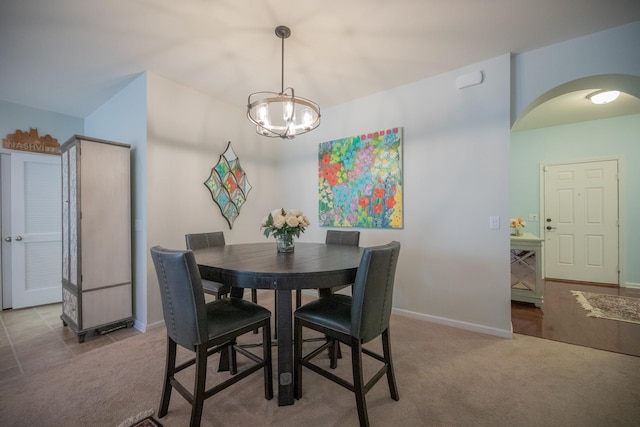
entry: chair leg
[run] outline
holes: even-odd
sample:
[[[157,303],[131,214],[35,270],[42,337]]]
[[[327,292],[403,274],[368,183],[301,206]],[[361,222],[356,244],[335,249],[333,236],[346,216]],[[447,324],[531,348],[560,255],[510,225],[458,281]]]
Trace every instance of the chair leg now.
[[[342,358],[341,348],[340,347],[340,341],[326,337],[327,341],[332,340],[332,345],[328,348],[328,352],[330,360],[330,369],[337,369],[337,360]]]
[[[164,381],[160,407],[157,415],[161,418],[167,414],[172,390],[171,379],[174,375],[176,362],[176,352],[177,344],[167,335],[167,347],[165,371]]]
[[[339,343],[337,340],[330,338],[327,335],[326,340],[330,342],[331,344],[328,348],[329,357],[330,359],[330,368],[332,369],[336,369],[337,367],[337,363],[339,348]]]
[[[264,322],[263,329],[263,358],[265,362],[264,373],[265,399],[270,400],[273,398],[273,390],[272,367],[272,353],[271,340],[270,319],[268,319]]]
[[[207,350],[205,346],[201,345],[196,347],[196,367],[194,391],[191,416],[190,427],[198,427],[200,426],[204,400],[205,386],[207,363]]]
[[[278,319],[276,315],[274,321],[275,326],[274,333],[273,331],[274,337],[274,339],[277,340],[278,336],[277,337],[278,325]],[[278,301],[277,296],[275,291],[274,293],[274,309],[273,313],[277,313],[278,311]]]
[[[294,318],[294,398],[299,399],[302,397],[302,366],[301,362],[302,356],[302,346],[303,342],[302,337],[302,327],[298,320]]]
[[[362,345],[358,339],[352,337],[351,341],[352,357],[353,383],[359,420],[361,427],[369,427],[369,423],[366,404],[365,395],[362,362]]]
[[[257,304],[257,289],[251,289],[251,301],[256,304]],[[258,329],[254,329],[253,332],[254,334],[258,334]]]
[[[383,355],[384,355],[385,362],[387,365],[387,379],[392,400],[399,401],[399,394],[397,388],[393,366],[391,353],[389,331],[388,327],[382,334]]]
[[[234,346],[236,345],[236,341],[234,338],[231,344],[228,349],[228,351],[230,362],[230,367],[229,371],[231,375],[235,375],[237,372],[237,354]]]
[[[298,307],[299,309],[302,304],[302,292],[299,288],[297,291],[296,289],[296,310]]]

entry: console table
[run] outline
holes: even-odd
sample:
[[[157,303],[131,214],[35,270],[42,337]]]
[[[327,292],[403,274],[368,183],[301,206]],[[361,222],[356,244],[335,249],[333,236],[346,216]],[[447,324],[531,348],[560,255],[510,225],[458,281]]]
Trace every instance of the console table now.
[[[542,257],[542,239],[530,233],[524,233],[520,236],[512,235],[510,247],[511,279],[511,300],[533,303],[539,308],[543,303]]]

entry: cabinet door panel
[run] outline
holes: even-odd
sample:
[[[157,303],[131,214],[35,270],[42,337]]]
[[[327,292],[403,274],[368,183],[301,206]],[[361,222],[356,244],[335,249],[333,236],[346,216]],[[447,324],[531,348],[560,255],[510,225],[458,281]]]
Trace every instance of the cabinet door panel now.
[[[131,292],[131,285],[125,285],[95,290],[82,293],[82,324],[83,329],[87,329],[96,327],[110,323],[116,320],[128,318],[132,316]]]
[[[82,141],[81,150],[81,204],[82,260],[82,290],[87,290],[131,282],[130,243],[129,151],[120,146]]]

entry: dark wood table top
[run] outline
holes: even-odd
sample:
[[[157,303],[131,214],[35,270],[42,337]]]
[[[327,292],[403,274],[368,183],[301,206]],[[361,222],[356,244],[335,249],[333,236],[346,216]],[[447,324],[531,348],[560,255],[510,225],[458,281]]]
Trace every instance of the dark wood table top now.
[[[194,254],[203,276],[235,287],[284,290],[322,288],[343,285],[354,281],[364,248],[334,244],[296,242],[294,253],[277,253],[275,242],[237,244],[196,250]]]

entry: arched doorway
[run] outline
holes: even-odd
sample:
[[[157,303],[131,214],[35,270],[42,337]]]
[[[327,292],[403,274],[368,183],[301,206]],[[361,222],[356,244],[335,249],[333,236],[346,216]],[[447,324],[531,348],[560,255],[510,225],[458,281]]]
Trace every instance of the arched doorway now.
[[[537,98],[523,113],[512,126],[510,158],[510,179],[511,185],[510,204],[511,216],[521,216],[529,220],[526,229],[544,239],[547,224],[543,209],[544,201],[541,197],[544,183],[542,174],[544,165],[556,163],[575,163],[606,159],[616,159],[620,162],[619,185],[619,215],[620,221],[619,246],[620,287],[600,288],[602,292],[622,295],[639,291],[634,289],[640,286],[640,267],[636,261],[640,255],[640,234],[633,222],[640,217],[640,172],[636,166],[640,161],[640,148],[637,137],[640,133],[640,77],[625,75],[600,75],[578,79],[556,87]],[[583,342],[570,341],[571,332],[565,323],[561,328],[567,333],[560,334],[558,325],[551,324],[561,318],[557,311],[557,301],[549,301],[550,292],[545,292],[545,301],[542,309],[536,309],[544,314],[534,318],[537,323],[530,325],[532,335],[617,351],[604,345],[600,346],[593,337],[585,337]],[[605,105],[592,105],[586,97],[599,89],[616,89],[622,92],[618,102]],[[574,310],[579,321],[586,319],[586,314],[580,310]],[[576,299],[567,291],[566,302],[571,304]],[[512,316],[514,332],[518,333],[516,322]]]

